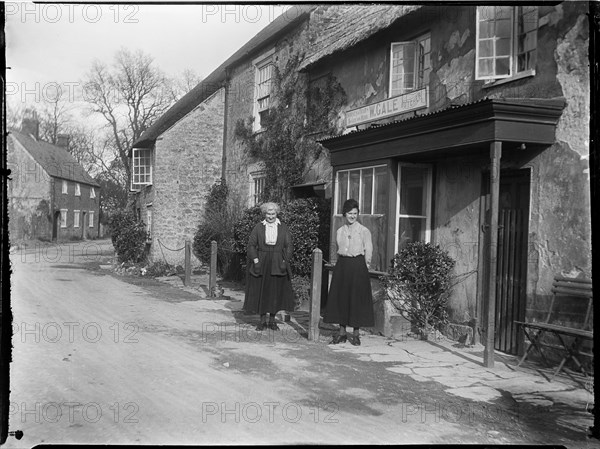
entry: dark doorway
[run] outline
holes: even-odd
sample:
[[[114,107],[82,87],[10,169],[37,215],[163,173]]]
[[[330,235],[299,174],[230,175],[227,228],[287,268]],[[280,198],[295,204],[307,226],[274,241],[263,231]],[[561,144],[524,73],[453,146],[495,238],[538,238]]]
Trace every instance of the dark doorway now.
[[[82,221],[81,223],[82,227],[81,236],[82,240],[85,240],[86,236],[86,232],[85,232],[87,224],[86,222],[87,214],[86,212],[82,212]]]
[[[58,211],[54,213],[52,225],[52,240],[56,242],[58,235],[58,230],[60,223],[60,211]]]

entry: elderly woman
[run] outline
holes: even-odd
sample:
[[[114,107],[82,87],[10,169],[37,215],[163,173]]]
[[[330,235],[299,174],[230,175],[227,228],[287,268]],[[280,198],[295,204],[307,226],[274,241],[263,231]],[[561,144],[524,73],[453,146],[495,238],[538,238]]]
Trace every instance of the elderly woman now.
[[[323,320],[328,323],[336,323],[340,325],[339,333],[333,337],[331,344],[339,344],[349,340],[351,344],[356,346],[361,344],[359,334],[360,327],[374,326],[374,318],[371,287],[368,269],[370,265],[373,250],[370,230],[358,222],[359,207],[357,201],[349,198],[343,205],[342,212],[346,222],[337,230],[336,237],[338,259],[333,272],[329,295]],[[354,327],[352,336],[348,337],[346,331],[346,325]]]
[[[256,225],[250,234],[247,251],[247,262],[249,275],[247,279],[244,305],[243,309],[247,312],[260,314],[260,323],[255,330],[261,331],[268,328],[274,330],[279,329],[275,321],[275,314],[281,310],[293,310],[295,305],[294,295],[291,283],[290,261],[293,253],[293,247],[291,235],[286,225],[280,222],[277,216],[280,209],[276,203],[268,202],[261,206],[265,219]],[[267,312],[270,316],[267,324]]]

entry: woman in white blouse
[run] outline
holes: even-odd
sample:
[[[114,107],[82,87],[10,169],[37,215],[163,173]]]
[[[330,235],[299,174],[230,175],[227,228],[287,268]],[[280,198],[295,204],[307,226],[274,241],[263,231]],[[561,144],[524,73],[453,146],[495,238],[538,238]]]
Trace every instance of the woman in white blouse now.
[[[261,331],[268,328],[274,330],[279,329],[275,321],[275,314],[281,310],[293,311],[295,303],[291,281],[290,261],[293,253],[292,237],[286,225],[280,222],[277,216],[280,209],[276,203],[268,202],[260,206],[265,219],[256,225],[250,234],[247,252],[248,275],[246,284],[245,299],[243,308],[247,313],[260,313],[260,322],[255,330]],[[270,318],[267,324],[267,312]]]
[[[336,323],[340,325],[339,333],[333,337],[331,344],[336,344],[348,341],[356,346],[361,344],[359,334],[360,327],[369,327],[374,325],[374,318],[370,278],[368,270],[370,265],[373,251],[371,235],[370,231],[357,221],[359,210],[357,201],[349,198],[343,205],[342,212],[346,222],[337,230],[336,237],[338,259],[332,275],[332,280],[323,321],[329,323]],[[353,326],[353,335],[347,337],[346,326]]]

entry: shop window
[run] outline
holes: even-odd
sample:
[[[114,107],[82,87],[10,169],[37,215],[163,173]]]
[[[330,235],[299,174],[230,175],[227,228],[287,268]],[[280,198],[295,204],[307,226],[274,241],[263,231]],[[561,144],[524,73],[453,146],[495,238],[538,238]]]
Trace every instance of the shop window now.
[[[134,148],[132,151],[132,167],[131,190],[140,190],[143,186],[152,184],[152,155],[150,149],[146,149]]]
[[[397,211],[399,211],[396,234],[397,238],[396,249],[400,250],[409,242],[419,241],[426,242],[430,241],[432,182],[432,171],[431,166],[427,165],[400,164],[398,176]]]
[[[386,166],[375,166],[371,167],[365,167],[349,170],[341,170],[337,172],[336,205],[336,214],[342,214],[343,201],[352,198],[358,201],[361,214],[373,215],[384,214],[386,210],[387,198],[386,194],[387,178],[387,170]]]
[[[431,70],[431,62],[430,58],[431,50],[431,39],[430,34],[425,34],[412,41],[391,43],[390,70],[390,79],[389,96],[392,97],[403,94],[426,87],[429,82],[429,77]]]
[[[519,75],[535,75],[538,20],[538,11],[536,6],[478,6],[477,11],[476,48],[476,79],[483,80],[490,80],[513,77]]]

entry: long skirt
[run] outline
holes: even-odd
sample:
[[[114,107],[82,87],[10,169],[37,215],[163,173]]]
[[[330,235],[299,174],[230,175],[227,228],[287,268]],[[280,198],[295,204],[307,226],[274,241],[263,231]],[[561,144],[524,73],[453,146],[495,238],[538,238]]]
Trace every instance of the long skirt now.
[[[282,310],[293,311],[295,307],[294,293],[292,287],[291,280],[288,274],[281,276],[275,276],[270,274],[273,255],[272,251],[261,253],[262,263],[261,276],[257,277],[248,273],[247,278],[244,304],[242,309],[248,313],[257,313],[262,314],[269,313],[274,314]]]
[[[332,280],[323,320],[328,323],[334,323],[356,327],[370,327],[374,325],[374,317],[372,295],[370,279],[364,256],[350,257],[339,256],[333,272]]]

